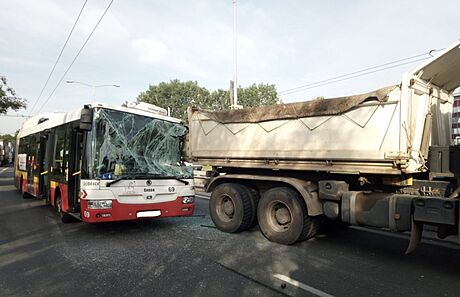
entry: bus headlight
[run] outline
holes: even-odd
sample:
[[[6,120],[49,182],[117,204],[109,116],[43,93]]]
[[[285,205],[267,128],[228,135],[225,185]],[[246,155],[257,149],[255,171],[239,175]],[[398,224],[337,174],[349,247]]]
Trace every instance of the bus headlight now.
[[[195,197],[193,196],[183,196],[182,199],[182,204],[189,204],[194,203]]]
[[[87,203],[89,209],[107,209],[112,208],[112,200],[88,200]]]

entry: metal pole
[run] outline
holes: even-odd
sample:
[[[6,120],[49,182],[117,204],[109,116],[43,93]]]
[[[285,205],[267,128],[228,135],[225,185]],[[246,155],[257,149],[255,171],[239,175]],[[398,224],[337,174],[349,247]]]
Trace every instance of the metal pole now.
[[[238,88],[237,73],[238,70],[237,65],[237,1],[233,0],[233,37],[234,45],[233,43],[234,65],[234,73],[233,94],[233,98],[232,107],[235,108],[237,107],[238,103],[237,86]]]

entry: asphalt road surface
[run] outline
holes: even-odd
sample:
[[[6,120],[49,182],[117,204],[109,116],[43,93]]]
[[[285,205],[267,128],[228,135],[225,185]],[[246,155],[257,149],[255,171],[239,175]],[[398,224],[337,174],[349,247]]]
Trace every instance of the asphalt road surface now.
[[[39,200],[22,198],[12,185],[12,168],[0,168],[0,296],[259,296],[423,296],[460,296],[460,249],[456,246],[426,239],[412,255],[407,256],[403,254],[408,242],[405,235],[390,236],[357,228],[350,228],[337,232],[321,234],[314,239],[290,247],[268,242],[257,228],[238,234],[225,234],[214,228],[208,214],[208,200],[198,199],[195,217],[160,219],[135,222],[108,223],[91,225],[84,223],[62,224],[54,210]]]

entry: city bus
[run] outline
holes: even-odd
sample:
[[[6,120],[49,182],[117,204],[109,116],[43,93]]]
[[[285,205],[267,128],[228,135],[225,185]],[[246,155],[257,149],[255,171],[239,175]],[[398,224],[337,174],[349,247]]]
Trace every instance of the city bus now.
[[[193,175],[193,168],[183,161],[182,145],[187,129],[180,120],[167,115],[164,109],[145,103],[134,103],[127,106],[113,106],[105,104],[91,104],[70,113],[48,113],[35,116],[24,122],[17,136],[15,163],[15,185],[25,198],[32,197],[44,199],[56,209],[64,223],[80,220],[91,223],[112,221],[133,220],[158,217],[188,216],[193,214],[195,206]]]

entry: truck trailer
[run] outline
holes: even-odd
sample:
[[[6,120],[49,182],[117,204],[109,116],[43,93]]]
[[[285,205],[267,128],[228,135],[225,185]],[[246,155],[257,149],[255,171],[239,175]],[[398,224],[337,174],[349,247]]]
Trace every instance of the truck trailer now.
[[[403,75],[401,83],[358,95],[235,110],[212,112],[193,107],[188,109],[189,127],[187,154],[190,161],[210,169],[210,178],[205,191],[211,192],[210,205],[211,218],[218,229],[225,232],[240,232],[258,223],[261,231],[267,239],[284,245],[312,238],[327,219],[341,225],[352,225],[382,228],[397,232],[410,232],[410,241],[406,253],[412,252],[420,242],[425,225],[436,231],[439,238],[459,235],[460,146],[454,146],[451,134],[453,92],[460,84],[460,40],[413,70]]]

